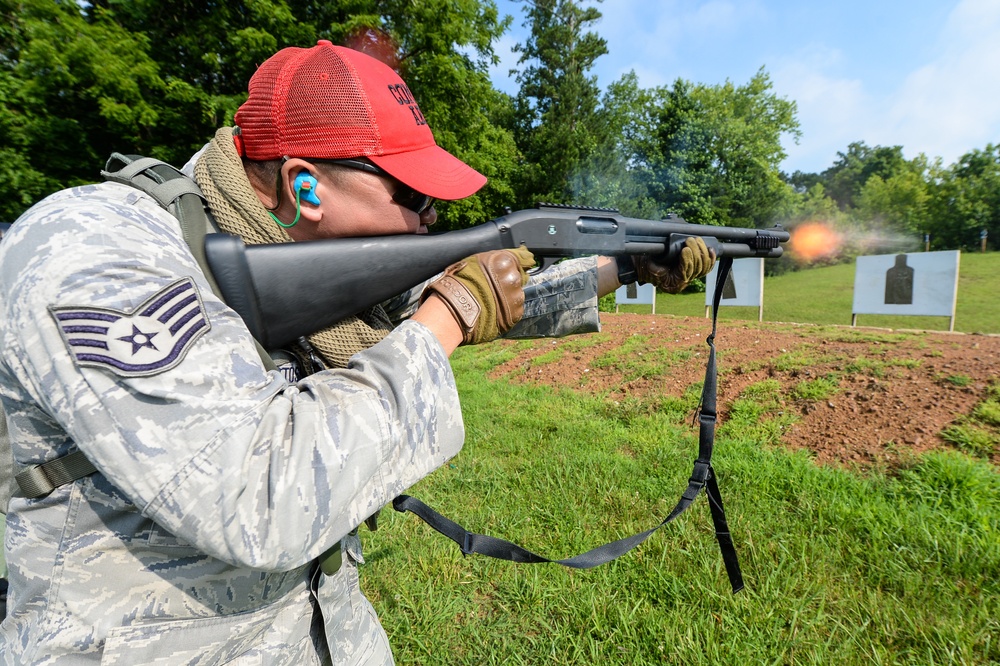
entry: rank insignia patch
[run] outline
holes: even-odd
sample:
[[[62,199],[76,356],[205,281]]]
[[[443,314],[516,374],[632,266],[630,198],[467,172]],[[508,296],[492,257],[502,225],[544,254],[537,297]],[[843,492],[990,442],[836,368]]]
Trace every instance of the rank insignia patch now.
[[[108,369],[117,374],[125,376],[149,376],[168,370],[179,363],[196,340],[211,328],[198,291],[192,279],[185,278],[166,287],[149,298],[132,312],[122,312],[110,309],[80,306],[50,308],[62,335],[77,364]]]

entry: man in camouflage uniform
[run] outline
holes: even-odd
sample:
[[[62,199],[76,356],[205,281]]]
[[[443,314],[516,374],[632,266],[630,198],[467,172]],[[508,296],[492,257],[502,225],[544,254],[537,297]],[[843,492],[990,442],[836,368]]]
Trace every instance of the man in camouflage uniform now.
[[[6,542],[11,584],[8,616],[0,627],[0,655],[7,664],[392,664],[385,634],[358,584],[357,563],[362,562],[357,527],[391,500],[460,451],[464,435],[459,402],[447,356],[460,344],[476,344],[506,333],[532,335],[597,331],[596,298],[620,285],[614,260],[589,258],[566,263],[526,282],[527,252],[485,253],[453,267],[422,292],[370,310],[275,353],[281,372],[266,369],[241,318],[214,295],[173,217],[139,189],[107,182],[58,192],[24,213],[0,246],[0,393],[18,466],[35,465],[80,450],[98,470],[37,498],[14,498],[8,511]],[[312,49],[284,49],[266,62],[251,81],[249,98],[235,118],[239,129],[225,127],[186,167],[206,195],[217,224],[253,243],[424,231],[436,218],[431,197],[454,200],[473,194],[486,179],[437,146],[412,96],[394,71],[367,56],[322,42]],[[713,257],[696,244],[675,267],[637,261],[638,277],[673,290],[710,268]],[[340,565],[329,553],[339,544],[345,554]],[[472,299],[479,316],[462,311]]]

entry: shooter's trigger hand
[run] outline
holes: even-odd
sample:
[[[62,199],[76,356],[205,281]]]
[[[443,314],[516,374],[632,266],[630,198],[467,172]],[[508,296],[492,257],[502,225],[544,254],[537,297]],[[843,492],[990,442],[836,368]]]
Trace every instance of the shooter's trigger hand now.
[[[694,279],[703,277],[711,271],[716,258],[713,252],[709,249],[701,238],[692,236],[687,238],[681,251],[674,260],[666,264],[658,263],[666,257],[653,258],[647,255],[639,255],[634,261],[639,283],[653,283],[660,290],[673,294],[680,293]]]
[[[525,247],[515,250],[502,250],[480,253],[455,264],[446,269],[442,277],[428,285],[423,294],[423,300],[432,292],[438,294],[448,306],[463,331],[463,344],[476,344],[490,341],[505,333],[522,318],[524,307],[524,296],[523,287],[528,281],[526,270],[536,264],[533,255]]]

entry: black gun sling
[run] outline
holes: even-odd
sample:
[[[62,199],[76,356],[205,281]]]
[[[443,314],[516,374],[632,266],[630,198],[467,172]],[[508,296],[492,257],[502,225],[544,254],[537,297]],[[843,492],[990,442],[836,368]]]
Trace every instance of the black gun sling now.
[[[595,548],[579,555],[565,559],[553,560],[537,554],[509,541],[486,535],[473,533],[440,514],[421,501],[411,496],[401,495],[392,502],[396,511],[413,513],[433,528],[456,543],[465,555],[473,553],[520,563],[554,563],[573,568],[588,569],[614,560],[643,542],[656,531],[682,514],[693,502],[701,490],[705,489],[723,561],[734,593],[743,589],[744,585],[736,551],[728,526],[715,472],[711,464],[717,415],[717,373],[715,339],[717,324],[717,315],[723,289],[732,266],[732,257],[723,257],[720,261],[713,300],[712,332],[706,341],[710,348],[699,414],[699,453],[687,488],[669,515],[658,525],[646,531]]]

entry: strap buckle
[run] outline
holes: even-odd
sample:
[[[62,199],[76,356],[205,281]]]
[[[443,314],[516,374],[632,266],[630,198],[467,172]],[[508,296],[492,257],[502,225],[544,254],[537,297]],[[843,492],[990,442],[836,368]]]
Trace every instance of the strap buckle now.
[[[23,497],[31,499],[43,497],[49,494],[57,487],[70,483],[95,472],[97,468],[87,459],[81,450],[78,449],[66,455],[37,465],[29,466],[14,476]]]
[[[37,464],[24,469],[15,475],[15,479],[17,483],[21,496],[31,499],[45,496],[50,493],[57,487],[48,476],[43,465]]]
[[[689,480],[690,484],[696,485],[700,488],[706,484],[711,474],[711,463],[700,460],[696,460],[694,464],[692,475]]]

